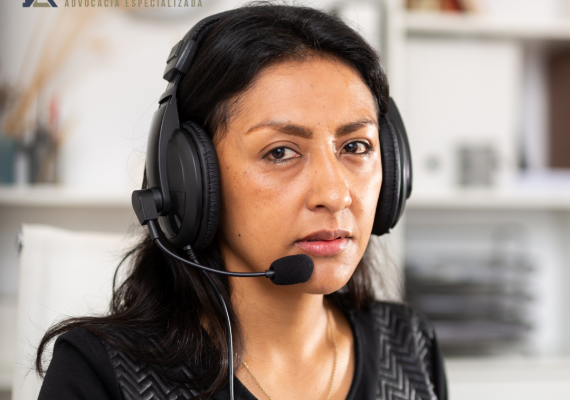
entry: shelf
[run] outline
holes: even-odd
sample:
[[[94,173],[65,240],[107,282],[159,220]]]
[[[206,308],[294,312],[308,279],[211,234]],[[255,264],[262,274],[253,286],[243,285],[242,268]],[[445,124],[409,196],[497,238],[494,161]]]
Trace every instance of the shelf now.
[[[54,186],[22,187],[0,187],[0,206],[23,207],[67,207],[90,208],[131,208],[131,192],[109,192],[80,189],[76,189]]]
[[[432,13],[424,12],[407,12],[404,19],[406,32],[412,35],[476,36],[487,37],[544,40],[570,40],[570,20],[530,20],[495,18],[481,15]]]
[[[539,191],[535,192],[521,191],[451,190],[446,192],[428,193],[413,193],[407,204],[407,208],[413,210],[420,209],[482,209],[554,210],[570,211],[570,190],[564,191]],[[0,187],[0,207],[65,207],[88,208],[121,208],[130,209],[130,204],[131,192],[99,192],[49,186],[47,187]]]
[[[555,358],[535,358],[531,357],[506,359],[498,359],[482,357],[474,359],[459,359],[447,358],[445,363],[448,380],[449,390],[453,399],[473,399],[500,400],[504,399],[533,400],[539,398],[559,398],[561,393],[567,393],[570,388],[570,358],[565,357]]]
[[[518,192],[478,190],[456,190],[452,191],[429,194],[425,193],[412,194],[407,203],[407,208],[411,210],[471,210],[553,210],[570,211],[570,191],[561,192],[536,192],[534,193],[522,191]]]

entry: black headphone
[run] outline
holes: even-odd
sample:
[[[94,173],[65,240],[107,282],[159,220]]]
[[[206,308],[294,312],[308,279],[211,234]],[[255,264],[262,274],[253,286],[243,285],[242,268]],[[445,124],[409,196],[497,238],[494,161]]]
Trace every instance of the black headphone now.
[[[182,78],[188,72],[201,45],[219,20],[232,12],[227,11],[206,18],[197,23],[171,50],[163,76],[169,83],[159,102],[159,108],[154,114],[149,135],[146,162],[146,174],[148,186],[152,192],[161,230],[172,245],[180,249],[190,245],[193,250],[202,250],[210,244],[216,233],[220,212],[220,183],[217,155],[210,137],[204,128],[192,121],[180,122],[177,107],[177,89]],[[388,113],[381,118],[379,129],[383,175],[382,184],[372,230],[373,234],[382,235],[388,232],[395,226],[402,214],[412,189],[412,170],[410,150],[404,125],[394,100],[390,99]],[[133,201],[136,213],[140,213],[140,206]]]

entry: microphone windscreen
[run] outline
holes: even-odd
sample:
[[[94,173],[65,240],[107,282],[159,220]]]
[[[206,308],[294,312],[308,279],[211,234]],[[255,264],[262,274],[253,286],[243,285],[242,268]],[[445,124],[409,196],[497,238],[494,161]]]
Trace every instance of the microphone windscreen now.
[[[270,270],[274,271],[274,275],[270,278],[273,283],[277,285],[290,285],[307,282],[310,278],[313,272],[314,266],[313,260],[308,255],[302,254],[296,255],[283,257],[275,261],[271,265]]]

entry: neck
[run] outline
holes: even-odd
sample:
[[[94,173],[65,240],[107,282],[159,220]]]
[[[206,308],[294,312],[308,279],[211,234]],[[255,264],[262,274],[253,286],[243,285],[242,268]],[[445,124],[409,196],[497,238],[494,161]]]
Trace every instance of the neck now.
[[[294,359],[298,362],[310,359],[325,340],[327,325],[326,310],[323,303],[323,295],[317,295],[296,292],[288,288],[276,286],[269,281],[262,278],[258,279],[231,278],[232,292],[232,302],[240,322],[244,341],[244,357],[250,359],[260,357],[278,362],[288,359]]]

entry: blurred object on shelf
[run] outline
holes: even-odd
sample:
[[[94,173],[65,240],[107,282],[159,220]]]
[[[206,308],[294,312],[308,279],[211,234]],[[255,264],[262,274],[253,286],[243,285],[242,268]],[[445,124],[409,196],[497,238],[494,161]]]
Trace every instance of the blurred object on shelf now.
[[[521,227],[506,227],[496,226],[493,235],[491,249],[487,254],[479,251],[460,251],[456,249],[436,252],[419,252],[408,257],[405,268],[406,300],[427,315],[434,324],[443,352],[449,355],[480,355],[524,351],[526,347],[525,341],[532,326],[528,311],[533,299],[530,290],[530,279],[534,268],[525,245],[524,232],[518,232]]]
[[[542,19],[558,19],[561,17],[570,17],[570,1],[566,0],[407,0],[406,5],[409,10],[421,11],[477,13],[499,18],[531,20]]]
[[[14,101],[16,96],[15,89],[9,84],[3,81],[0,85],[0,122],[4,121],[6,111],[10,108]]]
[[[22,70],[28,69],[34,71],[28,76],[22,71],[18,84],[15,84],[10,97],[5,85],[0,86],[0,112],[2,103],[6,103],[0,121],[3,138],[2,151],[9,155],[8,160],[3,160],[0,178],[0,183],[15,183],[19,184],[36,183],[57,183],[57,164],[58,152],[63,138],[60,125],[60,108],[56,93],[60,84],[57,80],[67,76],[65,68],[70,64],[75,51],[82,38],[82,34],[88,27],[94,13],[90,11],[66,11],[61,13],[49,27],[45,28],[46,19],[41,20],[34,35],[37,40],[30,40]],[[36,48],[41,48],[35,60]]]
[[[407,5],[408,9],[415,10],[420,10],[439,11],[441,8],[441,4],[440,0],[407,0]]]
[[[553,168],[570,168],[570,63],[570,50],[566,50],[559,52],[554,52],[548,61],[548,85],[549,99],[548,99],[550,111],[549,116],[549,124],[550,130],[549,141],[549,166]]]
[[[0,135],[0,184],[13,184],[15,179],[14,168],[16,145],[15,141],[11,138],[6,138]]]
[[[39,122],[33,137],[33,141],[29,144],[28,151],[30,166],[30,174],[29,179],[31,183],[57,183],[57,157],[60,144],[59,105],[55,97],[50,100],[49,113],[49,118],[47,122]]]
[[[33,132],[24,138],[5,136],[0,136],[0,184],[54,183],[58,182],[58,171],[57,167],[58,153],[63,136],[61,133],[59,104],[56,98],[52,97],[49,107],[48,116],[44,118],[38,118]]]
[[[477,13],[481,12],[481,7],[479,1],[480,0],[459,0],[459,2],[462,8],[462,11],[470,13]]]
[[[14,166],[17,148],[17,144],[14,139],[3,134],[0,129],[0,184],[13,184],[15,180]],[[9,109],[13,102],[15,97],[15,91],[13,87],[5,82],[0,84],[0,127],[4,121],[7,109]]]
[[[407,8],[411,10],[426,11],[460,12],[479,12],[479,5],[477,0],[407,0]]]
[[[81,38],[81,33],[89,26],[88,22],[91,18],[91,12],[63,12],[45,36],[45,40],[42,44],[35,69],[30,77],[22,77],[21,81],[29,82],[25,88],[21,91],[9,111],[4,124],[3,130],[6,135],[23,140],[30,130],[30,124],[32,131],[36,123],[34,113],[42,98],[50,97],[49,92],[54,89],[49,86],[54,82],[68,61],[75,47]],[[23,64],[27,67],[30,65],[33,51],[28,51],[28,57]],[[35,41],[30,41],[29,46],[37,47]]]
[[[463,145],[458,148],[459,181],[459,185],[465,187],[490,187],[494,185],[496,180],[496,175],[498,168],[498,157],[497,153],[492,146],[486,145]]]

